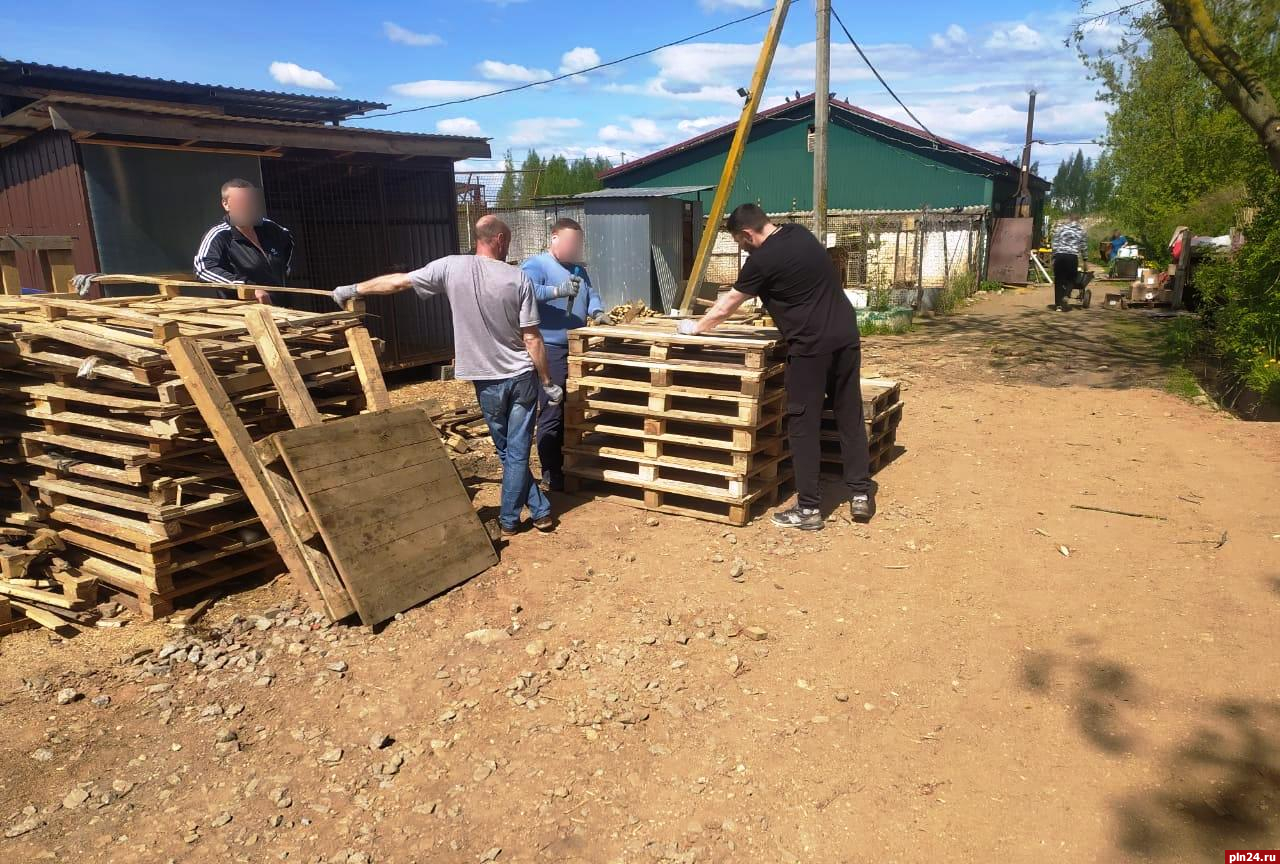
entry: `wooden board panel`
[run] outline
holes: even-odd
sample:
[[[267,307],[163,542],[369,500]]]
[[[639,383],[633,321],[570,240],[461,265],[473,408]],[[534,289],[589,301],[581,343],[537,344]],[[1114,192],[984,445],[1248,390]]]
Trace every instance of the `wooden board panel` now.
[[[270,439],[280,451],[364,624],[376,624],[469,578],[498,562],[492,543],[424,409],[408,405],[278,433]]]

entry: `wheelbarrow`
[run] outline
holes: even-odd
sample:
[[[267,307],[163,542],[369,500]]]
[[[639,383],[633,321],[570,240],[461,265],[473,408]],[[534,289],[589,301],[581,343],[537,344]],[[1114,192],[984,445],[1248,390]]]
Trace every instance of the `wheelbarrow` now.
[[[1089,308],[1091,303],[1091,292],[1088,287],[1094,276],[1094,272],[1081,270],[1077,274],[1075,285],[1068,290],[1064,298],[1065,302],[1075,302],[1085,309]]]

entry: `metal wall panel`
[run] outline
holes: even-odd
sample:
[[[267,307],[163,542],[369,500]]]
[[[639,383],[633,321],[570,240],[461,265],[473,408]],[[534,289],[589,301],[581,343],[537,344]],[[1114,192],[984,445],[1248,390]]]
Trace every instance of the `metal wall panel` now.
[[[325,289],[356,282],[389,272],[405,272],[457,250],[453,165],[449,160],[421,160],[421,168],[391,168],[376,162],[278,159],[263,164],[263,184],[269,213],[293,233],[296,245],[291,286]],[[369,300],[370,332],[386,341],[385,367],[401,367],[450,359],[454,353],[451,314],[446,297],[423,300],[409,294]],[[317,310],[325,306],[324,299],[309,302]]]
[[[94,272],[98,269],[91,223],[77,148],[67,132],[45,131],[0,150],[0,234],[35,235],[66,235],[74,238],[73,259],[78,272]],[[17,255],[21,284],[26,287],[50,289],[43,281],[34,252]]]
[[[239,177],[261,185],[261,175],[258,157],[108,146],[82,145],[82,159],[90,209],[95,227],[101,272],[145,274],[160,273],[191,273],[200,241],[209,228],[221,219],[220,191],[223,181]]]
[[[586,263],[594,286],[600,294],[606,308],[639,299],[650,305],[654,301],[650,245],[650,209],[653,199],[586,199],[584,228],[590,252]]]

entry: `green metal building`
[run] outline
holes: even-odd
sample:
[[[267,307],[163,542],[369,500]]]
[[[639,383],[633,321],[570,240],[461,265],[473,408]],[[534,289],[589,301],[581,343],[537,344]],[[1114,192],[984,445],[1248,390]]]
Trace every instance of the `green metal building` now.
[[[829,209],[868,210],[941,210],[986,205],[994,216],[1012,216],[1020,170],[1010,161],[956,142],[934,138],[927,133],[833,98],[830,103],[828,205]],[[771,214],[812,210],[812,154],[810,142],[814,119],[814,96],[809,94],[757,114],[729,202],[731,207],[751,200]],[[606,188],[717,185],[736,124],[721,127],[615,168],[601,175]],[[1033,214],[1039,225],[1048,182],[1033,175],[1030,181]]]

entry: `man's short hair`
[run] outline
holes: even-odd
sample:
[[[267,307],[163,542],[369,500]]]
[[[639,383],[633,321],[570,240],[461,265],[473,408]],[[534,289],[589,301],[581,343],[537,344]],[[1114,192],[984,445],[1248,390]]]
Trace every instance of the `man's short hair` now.
[[[237,188],[257,188],[252,182],[241,178],[233,178],[223,183],[221,187],[221,198],[225,200],[230,189]]]
[[[476,241],[490,242],[505,234],[509,236],[511,232],[507,224],[500,219],[490,214],[482,217],[475,223],[474,232]]]
[[[583,230],[581,224],[572,218],[564,217],[556,220],[551,229],[552,236],[563,230],[569,229],[577,231],[581,233]]]
[[[727,221],[727,228],[730,233],[738,233],[746,230],[759,231],[769,222],[769,218],[760,206],[754,203],[745,203],[735,208],[731,213]]]

